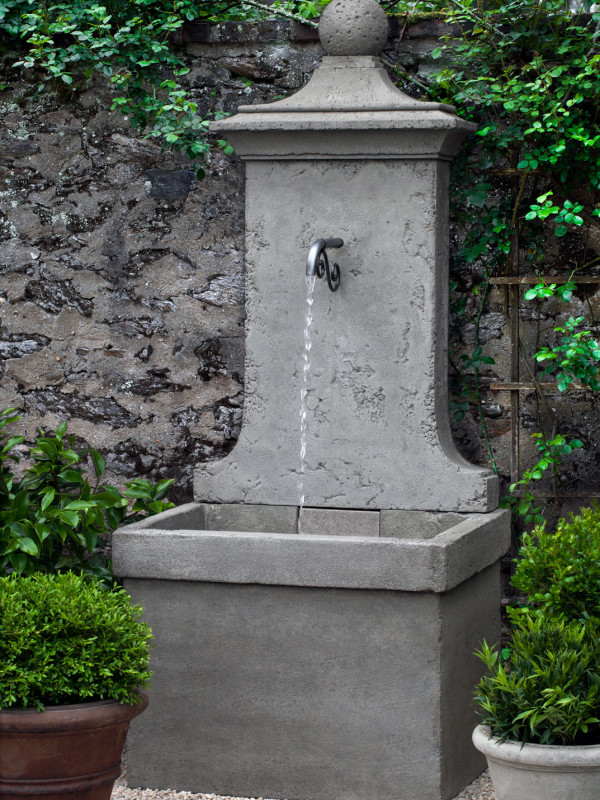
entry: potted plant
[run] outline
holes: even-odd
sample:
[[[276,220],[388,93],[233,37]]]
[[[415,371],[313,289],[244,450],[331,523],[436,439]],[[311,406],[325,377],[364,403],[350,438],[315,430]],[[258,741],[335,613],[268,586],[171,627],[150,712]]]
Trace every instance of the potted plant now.
[[[597,800],[600,792],[600,510],[584,509],[579,516],[560,521],[556,534],[550,534],[542,524],[524,538],[512,584],[525,594],[525,604],[509,611],[513,625],[512,641],[503,658],[485,643],[479,654],[489,670],[477,687],[476,701],[483,724],[476,728],[473,737],[474,745],[486,755],[497,800]]]
[[[134,605],[121,587],[108,588],[99,582],[75,573],[19,575],[15,572],[0,579],[0,798],[4,800],[76,798],[80,800],[109,800],[114,782],[120,773],[120,762],[129,722],[147,707],[148,665],[150,629],[139,619],[142,609]]]

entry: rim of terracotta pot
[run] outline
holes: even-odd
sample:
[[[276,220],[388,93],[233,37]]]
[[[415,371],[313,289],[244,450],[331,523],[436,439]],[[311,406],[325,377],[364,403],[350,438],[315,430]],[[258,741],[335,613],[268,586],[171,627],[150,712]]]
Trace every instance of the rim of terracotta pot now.
[[[489,726],[480,725],[475,728],[472,738],[474,746],[490,760],[501,762],[509,762],[523,766],[548,768],[548,766],[600,770],[600,745],[546,745],[529,743],[523,744],[519,742],[509,740],[502,742],[491,735],[491,730]]]
[[[139,703],[121,703],[117,700],[109,699],[66,705],[46,705],[44,712],[33,708],[8,708],[0,711],[0,733],[40,733],[63,730],[79,730],[94,729],[129,721],[143,712],[148,705],[149,699],[146,689],[138,688],[137,692],[140,698]]]

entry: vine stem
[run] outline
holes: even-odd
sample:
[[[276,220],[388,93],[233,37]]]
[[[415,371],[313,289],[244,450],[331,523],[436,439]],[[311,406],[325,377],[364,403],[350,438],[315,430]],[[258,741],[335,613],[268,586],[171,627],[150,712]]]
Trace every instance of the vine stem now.
[[[553,421],[553,438],[557,420],[555,412],[552,410],[546,394],[541,383],[538,379],[525,352],[524,345],[522,339],[519,337],[518,345],[521,356],[533,383],[549,416]]]
[[[476,383],[475,398],[478,411],[478,414],[486,448],[493,472],[497,475],[499,474],[498,469],[490,442],[486,423],[484,418],[483,413],[480,395],[479,378],[479,372],[478,368],[474,368]]]
[[[244,4],[254,7],[269,13],[269,15],[273,15],[273,14],[287,18],[314,28],[318,28],[318,24],[313,21],[283,10],[262,3],[255,0],[243,0]]]
[[[519,336],[518,344],[519,350],[521,355],[539,396],[549,416],[553,422],[552,426],[551,439],[554,439],[557,433],[557,429],[558,421],[555,413],[551,407],[545,392],[541,383],[538,379],[526,355],[522,339]],[[554,495],[554,499],[557,509],[560,505],[558,490],[558,470],[555,462],[552,465],[552,484]],[[549,440],[542,428],[545,444]]]
[[[380,55],[381,62],[388,68],[394,71],[400,77],[401,77],[425,91],[428,95],[432,95],[431,89],[426,85],[416,79],[404,70],[403,70],[384,56]]]
[[[517,223],[518,213],[529,176],[529,171],[524,171],[521,175],[519,183],[519,187],[513,208],[513,211],[511,219],[511,230],[517,230]],[[509,252],[507,258],[511,257]]]
[[[493,32],[500,36],[503,40],[507,35],[498,28],[485,21],[480,17],[473,13],[473,11],[458,0],[450,0],[451,3],[458,8],[469,17],[477,22],[483,28]]]
[[[487,426],[483,414],[481,399],[479,375],[479,367],[473,364],[473,368],[475,379],[475,386],[474,395],[485,444],[492,468],[497,476],[499,473],[489,438]],[[479,327],[490,285],[489,280],[489,276],[485,275],[487,279],[482,293],[481,302],[475,321],[475,345],[479,348]]]

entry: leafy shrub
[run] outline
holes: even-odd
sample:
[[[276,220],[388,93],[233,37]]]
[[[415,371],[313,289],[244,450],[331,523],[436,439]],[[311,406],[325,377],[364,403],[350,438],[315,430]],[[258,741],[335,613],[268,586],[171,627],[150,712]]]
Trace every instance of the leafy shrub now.
[[[513,624],[512,639],[504,664],[497,653],[484,642],[479,655],[490,672],[479,683],[475,697],[482,720],[497,738],[544,744],[600,744],[600,508],[587,508],[569,521],[560,519],[556,534],[548,533],[544,522],[524,537],[512,584],[526,595],[526,606],[508,610]]]
[[[545,524],[537,526],[532,533],[524,535],[515,573],[511,583],[526,595],[530,603],[548,615],[566,619],[583,619],[593,617],[600,623],[600,508],[581,509],[580,515],[571,517],[570,521],[561,518],[555,534],[546,531]]]
[[[600,629],[594,624],[559,620],[540,614],[523,616],[516,620],[509,660],[502,664],[497,652],[485,644],[478,654],[490,671],[479,683],[475,697],[483,723],[491,727],[493,735],[500,739],[545,744],[571,745],[600,743]]]
[[[86,580],[85,576],[68,573],[58,575],[36,574],[28,578],[15,573],[0,579],[0,708],[34,706],[41,710],[46,704],[69,704],[110,698],[122,702],[136,702],[136,687],[145,687],[149,684],[148,658],[151,633],[148,624],[138,621],[143,609],[132,605],[126,592],[120,588],[107,589],[98,582]]]
[[[110,564],[105,555],[105,536],[118,526],[139,520],[174,506],[164,499],[173,480],[162,480],[156,486],[144,479],[135,479],[127,483],[122,495],[115,486],[99,484],[105,469],[105,459],[95,450],[74,451],[74,435],[67,436],[67,423],[63,421],[54,434],[46,435],[41,431],[29,453],[33,461],[20,481],[10,467],[19,460],[13,449],[24,441],[24,436],[7,437],[4,428],[20,419],[15,409],[0,410],[0,574],[13,572],[26,575],[38,572],[81,571],[88,575],[110,582],[112,575]],[[88,455],[95,474],[95,481],[90,484],[85,467]]]

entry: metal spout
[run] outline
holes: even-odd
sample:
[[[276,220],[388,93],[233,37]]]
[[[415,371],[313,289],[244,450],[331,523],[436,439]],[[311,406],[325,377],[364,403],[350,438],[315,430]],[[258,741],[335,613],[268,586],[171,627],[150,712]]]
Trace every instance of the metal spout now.
[[[328,284],[331,291],[335,291],[339,288],[340,280],[340,269],[338,264],[334,264],[330,266],[326,251],[327,248],[339,248],[343,246],[343,240],[340,238],[332,238],[330,239],[318,239],[311,245],[307,259],[306,270],[306,276],[311,277],[316,276],[322,279],[326,274]]]

